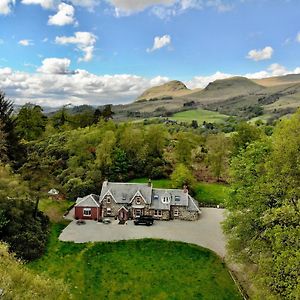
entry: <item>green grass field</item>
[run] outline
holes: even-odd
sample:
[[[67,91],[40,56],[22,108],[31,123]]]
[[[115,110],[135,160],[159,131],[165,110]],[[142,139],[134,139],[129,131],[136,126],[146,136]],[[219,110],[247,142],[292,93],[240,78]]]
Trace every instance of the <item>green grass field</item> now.
[[[183,122],[192,122],[192,120],[196,120],[200,126],[201,125],[202,125],[204,121],[212,123],[218,123],[223,121],[229,117],[229,116],[221,114],[217,112],[210,111],[201,109],[196,109],[194,110],[190,110],[174,114],[170,119]]]
[[[50,198],[44,198],[40,200],[39,205],[39,209],[43,212],[49,217],[51,222],[59,222],[63,220],[62,216],[66,211],[74,202],[65,200],[54,200]]]
[[[54,224],[46,253],[41,259],[29,264],[30,268],[51,277],[63,279],[68,286],[75,299],[158,299],[200,299],[229,300],[242,299],[224,264],[213,252],[198,246],[177,242],[170,242],[162,240],[153,240],[149,239],[141,240],[122,241],[113,243],[93,243],[79,244],[58,241],[58,235],[65,226],[61,224]]]
[[[231,190],[230,186],[222,184],[214,183],[208,183],[200,182],[196,184],[194,189],[195,193],[194,197],[199,203],[206,204],[214,204],[212,205],[224,204],[228,198]],[[152,180],[153,188],[172,188],[172,181],[169,179],[160,179],[158,180]],[[148,182],[148,179],[144,178],[132,179],[131,182],[140,183],[144,183]]]

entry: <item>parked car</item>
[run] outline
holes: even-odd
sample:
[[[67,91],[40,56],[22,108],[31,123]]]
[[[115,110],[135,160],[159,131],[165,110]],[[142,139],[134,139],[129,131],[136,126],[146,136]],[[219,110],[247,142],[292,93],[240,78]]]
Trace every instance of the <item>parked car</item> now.
[[[134,224],[137,225],[145,225],[149,226],[153,225],[154,219],[152,216],[139,216],[134,219]]]

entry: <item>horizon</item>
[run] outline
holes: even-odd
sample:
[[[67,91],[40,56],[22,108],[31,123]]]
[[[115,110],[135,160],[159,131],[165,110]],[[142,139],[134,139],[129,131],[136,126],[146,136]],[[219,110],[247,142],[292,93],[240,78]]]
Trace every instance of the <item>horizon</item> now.
[[[17,106],[30,102],[43,106],[58,107],[71,102],[75,106],[85,104],[95,106],[107,104],[126,104],[132,102],[148,88],[165,83],[171,80],[181,80],[189,89],[203,88],[215,80],[238,76],[254,79],[300,73],[299,58],[300,28],[296,25],[300,4],[295,0],[286,1],[232,0],[142,0],[102,0],[67,1],[53,0],[4,0],[0,5],[0,26],[6,29],[0,36],[0,88]]]

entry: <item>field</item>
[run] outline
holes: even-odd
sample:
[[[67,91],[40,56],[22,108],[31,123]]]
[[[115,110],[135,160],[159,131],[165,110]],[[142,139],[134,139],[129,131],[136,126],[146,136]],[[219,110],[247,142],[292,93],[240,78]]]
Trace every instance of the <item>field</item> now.
[[[224,204],[228,198],[231,190],[230,186],[222,184],[212,183],[208,183],[200,182],[195,185],[195,193],[194,198],[200,203],[208,205],[213,204],[213,205]],[[153,188],[172,188],[172,183],[170,179],[160,179],[158,180],[152,180]],[[140,179],[135,179],[130,182],[138,183],[145,183],[149,181],[145,178],[138,178]]]
[[[221,114],[217,112],[210,111],[201,109],[196,109],[194,110],[190,110],[174,114],[170,119],[183,122],[192,122],[192,120],[196,120],[200,126],[201,125],[202,125],[204,121],[212,123],[218,123],[223,121],[229,117],[229,116]]]
[[[142,240],[123,241],[112,243],[97,243],[79,244],[62,242],[58,241],[58,235],[65,225],[54,223],[46,254],[42,258],[29,264],[30,268],[54,278],[61,278],[69,287],[74,299],[202,299],[227,300],[242,299],[225,266],[217,256],[209,250],[193,245],[177,242],[171,242],[160,240],[152,240],[148,239]]]

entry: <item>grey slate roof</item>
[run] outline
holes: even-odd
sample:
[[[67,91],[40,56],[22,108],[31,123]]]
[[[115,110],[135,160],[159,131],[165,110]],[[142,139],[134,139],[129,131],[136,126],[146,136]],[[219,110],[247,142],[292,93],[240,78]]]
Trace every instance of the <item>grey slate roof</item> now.
[[[94,194],[91,194],[82,198],[77,198],[75,206],[86,207],[99,207],[99,196],[98,196]]]
[[[117,203],[124,204],[129,203],[136,193],[138,191],[140,192],[142,196],[145,200],[147,204],[151,204],[151,199],[152,187],[149,187],[148,184],[134,183],[122,183],[104,182],[102,186],[102,188],[100,196],[100,200],[101,202],[108,191],[110,192]]]
[[[152,196],[152,200],[151,207],[149,207],[153,209],[166,210],[170,210],[170,206],[172,205],[183,206],[188,206],[188,193],[186,193],[182,190],[176,189],[153,189]],[[163,201],[162,201],[164,197],[168,197],[170,201],[169,203],[163,203]]]
[[[201,211],[198,206],[196,200],[194,199],[190,196],[188,196],[188,205],[187,210],[190,211],[196,211],[200,213],[201,213]]]

